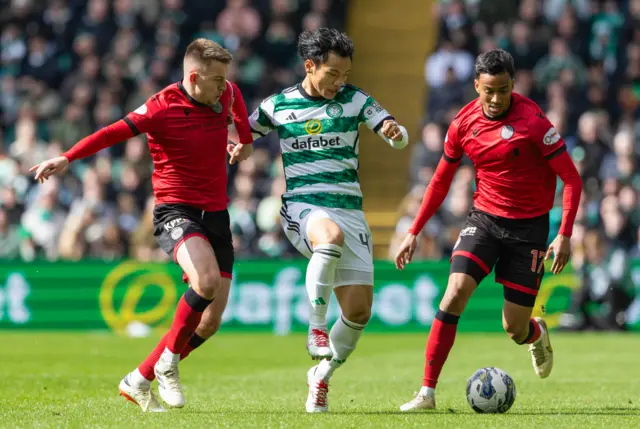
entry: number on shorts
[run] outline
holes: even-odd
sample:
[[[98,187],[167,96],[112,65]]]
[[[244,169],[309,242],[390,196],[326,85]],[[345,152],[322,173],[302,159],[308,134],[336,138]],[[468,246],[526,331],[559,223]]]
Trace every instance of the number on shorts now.
[[[531,271],[536,273],[540,273],[544,265],[544,257],[546,253],[547,252],[536,250],[535,249],[531,251],[532,256],[532,260]]]
[[[359,237],[362,245],[368,248],[367,249],[371,254],[371,250],[369,246],[370,242],[369,234],[365,233],[359,233]]]

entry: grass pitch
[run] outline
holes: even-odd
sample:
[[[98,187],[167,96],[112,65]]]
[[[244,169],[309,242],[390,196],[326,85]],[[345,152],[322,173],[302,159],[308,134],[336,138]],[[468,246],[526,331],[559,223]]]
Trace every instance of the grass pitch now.
[[[411,398],[420,385],[426,335],[404,334],[400,335],[364,334],[357,350],[331,380],[329,400],[330,414],[309,416],[303,411],[307,392],[305,375],[312,362],[306,354],[303,335],[279,337],[263,334],[220,334],[191,355],[181,366],[181,376],[187,401],[186,408],[161,414],[143,414],[138,407],[117,396],[119,380],[142,360],[158,338],[136,339],[122,338],[109,334],[0,333],[0,428],[54,427],[196,428],[375,428],[429,427],[434,428],[640,428],[640,335],[552,334],[556,365],[549,379],[539,380],[534,374],[526,347],[513,345],[505,335],[460,334],[444,370],[438,388],[438,411],[402,414],[397,407]],[[468,407],[464,393],[467,379],[477,368],[496,365],[508,372],[516,381],[517,397],[513,408],[505,415],[478,415]]]

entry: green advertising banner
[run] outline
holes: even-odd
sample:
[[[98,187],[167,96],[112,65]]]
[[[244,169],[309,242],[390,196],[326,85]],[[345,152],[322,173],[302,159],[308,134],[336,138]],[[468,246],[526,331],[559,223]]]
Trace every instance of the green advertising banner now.
[[[181,281],[181,270],[174,264],[148,264],[131,261],[112,263],[97,262],[59,263],[7,263],[0,265],[0,329],[47,330],[112,330],[122,334],[134,325],[165,329],[170,324],[177,301],[186,287]],[[293,331],[307,331],[308,306],[304,281],[306,260],[289,261],[246,261],[236,263],[228,307],[223,317],[223,330],[228,331],[263,331],[283,335]],[[445,262],[423,262],[410,264],[402,273],[388,262],[378,261],[375,266],[376,283],[373,314],[367,330],[381,332],[424,331],[429,327],[447,283],[449,264]],[[470,332],[501,331],[502,286],[494,283],[489,276],[474,294],[460,323],[459,330]],[[559,315],[568,308],[571,292],[580,285],[577,277],[566,269],[561,275],[545,275],[534,313],[545,315],[550,326],[557,326]],[[640,330],[640,294],[627,313],[629,323],[634,330]],[[635,261],[632,268],[632,277],[636,290],[640,292],[640,261]],[[327,315],[332,322],[339,316],[339,308],[333,298]]]

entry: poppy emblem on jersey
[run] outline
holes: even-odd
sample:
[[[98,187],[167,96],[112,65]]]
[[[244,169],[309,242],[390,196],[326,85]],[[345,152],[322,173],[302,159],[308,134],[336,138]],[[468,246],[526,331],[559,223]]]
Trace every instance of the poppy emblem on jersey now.
[[[504,140],[508,140],[513,137],[514,133],[514,128],[510,125],[506,125],[502,128],[501,132],[501,136]]]
[[[220,113],[222,112],[222,104],[219,100],[218,102],[211,106],[211,108],[214,112],[219,114]]]
[[[316,135],[321,133],[322,131],[322,124],[319,120],[313,119],[314,120],[309,120],[305,122],[304,127],[305,131],[309,134],[312,135]]]
[[[341,116],[343,112],[343,109],[341,105],[337,103],[332,103],[327,106],[326,111],[327,115],[332,118],[336,118]]]
[[[176,227],[171,231],[170,235],[173,240],[178,240],[183,234],[183,229],[180,227]]]

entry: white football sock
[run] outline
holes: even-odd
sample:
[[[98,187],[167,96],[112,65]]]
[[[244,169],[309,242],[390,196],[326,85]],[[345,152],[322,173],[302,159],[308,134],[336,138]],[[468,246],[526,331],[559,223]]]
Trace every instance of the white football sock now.
[[[363,325],[348,321],[342,315],[335,323],[332,328],[329,335],[330,341],[330,346],[333,352],[333,357],[330,361],[322,360],[318,367],[318,375],[327,381],[329,380],[335,370],[341,366],[355,349],[362,332],[366,325]]]
[[[322,244],[315,246],[313,254],[308,263],[306,274],[306,287],[311,307],[309,318],[310,328],[327,330],[326,315],[334,283],[336,267],[338,261],[342,254],[342,247],[337,245],[329,244]]]
[[[173,353],[167,346],[160,357],[160,361],[163,361],[171,364],[174,365],[178,364],[180,360],[180,354]]]
[[[128,383],[133,387],[145,390],[149,388],[151,381],[145,378],[141,373],[137,367],[135,370],[128,374]]]
[[[435,388],[428,387],[426,386],[422,386],[419,393],[420,396],[424,396],[428,397],[435,398]]]

